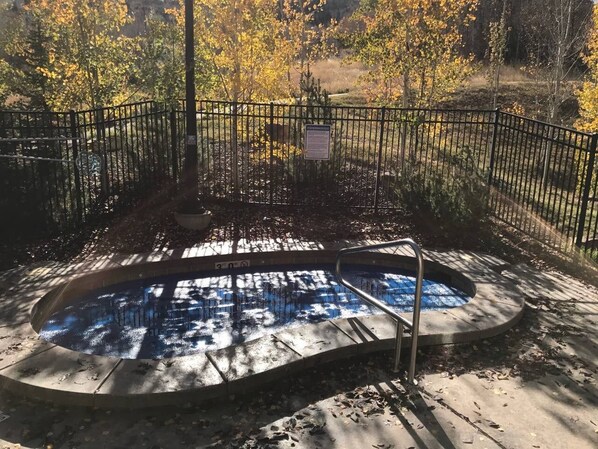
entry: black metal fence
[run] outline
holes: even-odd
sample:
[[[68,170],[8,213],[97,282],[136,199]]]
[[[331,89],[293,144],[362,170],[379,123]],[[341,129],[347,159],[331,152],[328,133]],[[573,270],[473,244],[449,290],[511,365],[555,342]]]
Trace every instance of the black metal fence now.
[[[574,244],[598,255],[598,178],[596,164],[596,136],[498,111],[482,110],[440,110],[243,103],[200,101],[198,105],[199,186],[205,196],[247,203],[300,206],[314,203],[376,209],[400,207],[395,192],[404,171],[419,166],[425,176],[433,171],[450,180],[475,170],[492,186],[490,204],[496,217],[546,242],[560,246]],[[0,230],[5,233],[58,233],[102,215],[108,215],[177,183],[183,166],[185,124],[183,107],[173,111],[152,101],[95,110],[65,113],[0,111],[0,206],[5,212],[0,219]],[[306,160],[303,154],[306,123],[330,124],[330,159],[319,161]]]
[[[488,139],[492,132],[494,112],[485,111],[464,111],[354,107],[325,107],[271,104],[233,104],[225,102],[201,101],[198,106],[201,118],[198,133],[202,179],[200,183],[206,195],[251,203],[297,205],[329,203],[362,208],[396,208],[394,187],[405,165],[414,163],[438,167],[449,175],[455,154],[466,149],[471,156],[473,164],[482,168],[487,165]],[[304,126],[309,123],[330,124],[330,160],[312,161],[304,159]]]
[[[497,136],[493,154],[493,162],[489,168],[493,190],[492,209],[495,214],[506,222],[543,241],[560,245],[574,244],[578,247],[598,255],[597,241],[598,233],[598,183],[596,168],[597,134],[589,134],[506,113],[500,112],[497,116]]]
[[[121,106],[87,111],[65,113],[0,111],[0,207],[4,212],[0,220],[0,229],[5,235],[20,234],[47,235],[66,231],[99,216],[109,214],[130,205],[138,198],[146,195],[167,184],[174,177],[178,167],[172,165],[173,160],[169,111],[155,102],[144,102]]]

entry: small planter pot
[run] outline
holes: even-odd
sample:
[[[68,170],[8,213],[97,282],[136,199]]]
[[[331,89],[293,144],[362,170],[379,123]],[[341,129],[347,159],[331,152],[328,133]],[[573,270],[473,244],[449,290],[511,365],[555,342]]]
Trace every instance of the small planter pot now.
[[[206,211],[203,213],[185,213],[175,212],[174,216],[177,223],[181,226],[185,228],[190,230],[194,230],[198,231],[206,229],[209,225],[211,221],[212,215],[210,211]]]

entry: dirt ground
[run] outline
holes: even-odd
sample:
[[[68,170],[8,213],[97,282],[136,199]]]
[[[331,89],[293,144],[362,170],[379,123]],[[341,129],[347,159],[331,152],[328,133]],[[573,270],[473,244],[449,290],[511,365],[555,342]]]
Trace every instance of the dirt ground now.
[[[215,219],[209,231],[199,234],[179,229],[172,218],[172,205],[149,201],[113,220],[59,239],[32,242],[2,241],[0,248],[2,269],[48,260],[73,261],[91,260],[104,254],[161,251],[206,242],[237,240],[296,239],[301,241],[384,240],[410,236],[427,248],[470,249],[494,254],[511,264],[505,275],[532,281],[520,283],[527,303],[523,319],[514,328],[497,337],[467,345],[425,348],[418,355],[418,388],[409,387],[390,371],[390,354],[381,354],[323,365],[243,397],[229,397],[228,401],[135,411],[66,408],[30,401],[6,391],[0,392],[0,447],[57,448],[204,448],[421,448],[592,448],[598,446],[598,400],[596,378],[598,371],[598,340],[597,336],[598,294],[595,288],[579,281],[580,267],[492,220],[478,232],[454,236],[437,224],[397,213],[368,214],[357,211],[310,209],[294,210],[209,204]],[[1,290],[0,300],[10,300]]]
[[[71,233],[51,238],[29,239],[25,240],[5,235],[0,240],[0,271],[46,260],[65,262],[74,262],[109,254],[120,253],[128,254],[188,247],[198,243],[240,240],[296,239],[300,241],[324,242],[370,240],[389,240],[409,236],[424,247],[440,249],[460,249],[481,251],[491,253],[509,262],[525,262],[541,268],[552,267],[578,274],[580,266],[571,263],[572,258],[542,246],[536,241],[494,220],[490,219],[478,228],[470,230],[447,229],[443,223],[398,210],[374,212],[366,210],[324,207],[273,207],[254,205],[239,205],[214,201],[205,203],[214,215],[209,230],[200,233],[181,228],[174,220],[175,202],[160,195],[138,203],[135,207],[110,219],[83,226]]]

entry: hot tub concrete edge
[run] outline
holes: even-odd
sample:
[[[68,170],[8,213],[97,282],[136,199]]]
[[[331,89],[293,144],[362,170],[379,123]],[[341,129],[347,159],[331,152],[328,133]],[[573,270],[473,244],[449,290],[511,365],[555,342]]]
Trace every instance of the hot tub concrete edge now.
[[[336,253],[335,248],[329,250],[250,253],[162,260],[121,266],[103,264],[77,280],[69,280],[58,287],[51,283],[47,288],[38,288],[34,294],[26,290],[21,297],[17,294],[12,298],[19,310],[28,310],[28,322],[16,321],[11,307],[0,308],[0,385],[15,393],[58,404],[84,406],[138,408],[179,404],[190,401],[200,401],[246,392],[309,367],[355,355],[391,349],[394,345],[394,321],[381,315],[321,322],[287,330],[233,347],[164,361],[150,360],[131,360],[83,354],[53,345],[40,339],[36,331],[57,306],[64,306],[60,299],[74,297],[79,291],[133,279],[137,276],[147,277],[212,268],[217,261],[230,261],[251,256],[252,266],[263,266],[280,263],[330,262]],[[505,266],[505,262],[485,254],[455,251],[425,251],[427,267],[444,266],[457,284],[472,280],[475,296],[467,305],[443,311],[422,312],[419,346],[470,342],[499,334],[516,324],[523,314],[524,296],[512,281],[498,273],[497,267]],[[378,263],[394,261],[400,266],[409,263],[408,254],[396,255],[377,253],[372,260]],[[405,335],[403,346],[410,346],[410,337]]]

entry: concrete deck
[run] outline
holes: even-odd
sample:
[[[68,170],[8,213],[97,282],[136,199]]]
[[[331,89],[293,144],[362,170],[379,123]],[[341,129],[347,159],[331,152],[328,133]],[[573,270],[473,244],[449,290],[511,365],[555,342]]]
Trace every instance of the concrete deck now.
[[[525,265],[503,267],[501,274],[517,283],[527,302],[526,314],[521,323],[499,339],[500,347],[493,347],[496,341],[470,345],[461,354],[457,347],[444,357],[438,354],[424,362],[423,373],[418,388],[406,391],[403,385],[382,374],[379,382],[325,398],[297,411],[293,414],[265,424],[245,447],[265,447],[271,441],[279,448],[307,449],[317,447],[332,449],[382,448],[387,449],[409,448],[564,449],[593,449],[598,447],[598,390],[596,382],[598,371],[598,290],[557,272],[542,272]],[[314,421],[319,431],[313,432]]]
[[[131,279],[211,268],[220,259],[251,258],[252,266],[334,260],[335,249],[328,246],[253,242],[245,246],[241,242],[216,248],[210,245],[162,254],[118,255],[87,263],[70,265],[50,263],[0,274],[0,288],[4,289],[4,299],[0,304],[0,385],[12,391],[56,404],[103,407],[142,407],[178,404],[186,400],[202,400],[242,393],[309,367],[358,354],[390,349],[394,346],[395,330],[394,322],[384,315],[329,321],[284,331],[237,346],[195,355],[160,361],[150,360],[131,360],[82,354],[42,341],[35,332],[53,311],[76,299],[79,292]],[[522,293],[515,284],[517,277],[501,275],[500,268],[506,265],[504,261],[487,255],[455,251],[443,252],[426,251],[427,266],[441,265],[456,271],[453,281],[464,285],[470,280],[475,287],[475,297],[465,306],[444,311],[423,312],[420,327],[420,346],[468,342],[497,335],[514,325],[521,317],[524,305]],[[380,252],[373,263],[406,263],[407,249],[395,252]],[[403,339],[404,346],[410,345],[410,336]]]

